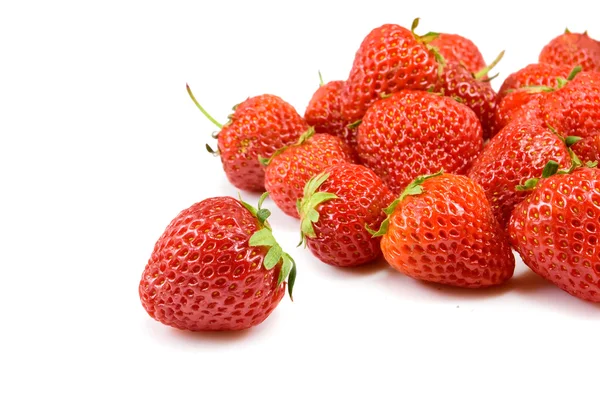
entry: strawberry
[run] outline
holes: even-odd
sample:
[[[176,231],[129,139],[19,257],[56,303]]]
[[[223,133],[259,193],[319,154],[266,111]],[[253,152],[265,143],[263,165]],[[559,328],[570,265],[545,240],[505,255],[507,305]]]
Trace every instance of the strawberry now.
[[[568,29],[564,33],[551,40],[541,51],[539,57],[539,62],[572,68],[578,65],[582,67],[584,71],[600,71],[600,45],[585,32],[583,34],[577,33],[571,33]]]
[[[299,218],[297,207],[297,200],[303,197],[303,189],[310,178],[319,173],[329,165],[348,163],[353,161],[351,148],[339,138],[328,134],[315,134],[315,130],[311,127],[299,140],[296,144],[281,149],[274,154],[270,160],[266,160],[265,186],[275,204],[285,213],[293,217]]]
[[[509,225],[511,244],[520,255],[524,263],[536,273],[545,278],[570,294],[581,299],[594,302],[600,302],[600,252],[598,252],[598,234],[600,230],[600,169],[581,167],[562,174],[552,174],[558,170],[558,164],[550,162],[544,173],[543,178],[534,184],[535,188],[527,194],[526,199],[514,208]]]
[[[585,138],[574,144],[572,147],[573,152],[580,158],[583,163],[589,163],[600,162],[600,133],[598,134],[592,135]]]
[[[445,64],[436,89],[446,96],[452,97],[456,100],[466,105],[473,110],[480,121],[482,126],[484,139],[491,138],[494,120],[496,103],[496,94],[488,81],[480,78],[485,75],[496,65],[503,56],[503,51],[494,62],[479,73],[475,74],[471,73],[465,66],[453,62]]]
[[[525,198],[526,193],[515,189],[517,185],[524,184],[527,179],[540,175],[549,160],[556,160],[563,167],[570,167],[571,161],[567,146],[560,137],[547,128],[537,123],[529,121],[516,121],[503,128],[497,135],[493,137],[473,164],[469,172],[468,177],[481,185],[485,192],[494,214],[502,227],[506,227],[515,206]]]
[[[218,144],[218,151],[214,152],[207,144],[208,151],[219,154],[228,180],[238,189],[256,192],[264,192],[264,168],[259,161],[259,156],[269,158],[277,149],[296,142],[303,132],[308,129],[308,125],[292,106],[277,96],[268,94],[252,97],[247,99],[233,108],[234,112],[226,124],[222,125],[212,118],[196,100],[188,85],[188,93],[196,105],[207,118],[221,129],[217,134]]]
[[[149,315],[163,324],[182,329],[195,331],[214,330],[241,330],[257,325],[266,319],[284,296],[287,279],[290,298],[296,275],[296,265],[288,254],[284,253],[273,237],[269,224],[266,220],[270,213],[261,207],[266,194],[259,200],[259,209],[230,197],[216,197],[205,199],[180,212],[171,222],[158,240],[143,273],[139,286],[139,295],[143,306]]]
[[[498,101],[512,91],[524,87],[540,87],[557,88],[560,82],[559,78],[567,79],[572,69],[567,66],[559,66],[543,63],[533,63],[509,75],[504,81],[498,92]]]
[[[441,33],[430,42],[431,46],[436,48],[447,63],[454,63],[463,65],[470,73],[475,73],[485,68],[486,64],[484,59],[478,48],[470,39],[456,34]]]
[[[413,32],[418,24],[418,19],[414,19],[411,31],[399,25],[386,24],[372,30],[364,39],[355,55],[354,63],[342,92],[341,100],[343,117],[345,121],[355,122],[361,118],[373,102],[380,98],[381,94],[389,94],[404,89],[427,90],[433,88],[438,78],[438,70],[439,66],[436,53],[426,44],[437,35],[431,33],[420,37]]]
[[[297,203],[301,221],[302,241],[318,259],[327,264],[340,267],[353,267],[373,261],[380,255],[379,239],[372,238],[366,226],[377,227],[385,218],[383,210],[393,199],[393,195],[381,180],[370,170],[364,166],[352,164],[339,164],[327,168],[309,180],[305,186],[303,198]]]
[[[468,288],[481,288],[500,284],[511,278],[514,271],[515,261],[507,237],[495,218],[482,188],[467,177],[440,173],[417,177],[385,211],[388,217],[374,236],[381,237],[381,247],[384,257],[393,268],[415,279]]]
[[[442,168],[450,173],[466,174],[472,162],[482,148],[482,130],[481,125],[474,112],[466,106],[450,98],[421,91],[404,90],[379,100],[370,107],[360,124],[357,139],[357,150],[359,157],[364,164],[378,174],[393,192],[398,194],[418,175],[430,174]]]
[[[305,112],[304,117],[309,126],[313,126],[316,132],[330,134],[342,138],[353,150],[356,145],[356,129],[351,126],[352,121],[345,121],[342,116],[341,107],[341,94],[346,82],[337,80],[339,81],[331,81],[325,84],[321,80],[321,84],[310,100]]]

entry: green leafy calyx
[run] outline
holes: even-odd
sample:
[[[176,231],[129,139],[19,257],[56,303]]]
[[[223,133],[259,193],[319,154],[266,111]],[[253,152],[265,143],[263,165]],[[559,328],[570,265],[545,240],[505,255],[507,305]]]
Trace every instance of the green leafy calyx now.
[[[502,50],[493,62],[479,71],[473,74],[474,78],[480,80],[481,80],[500,62],[503,57],[506,51]],[[496,77],[499,74],[496,74],[496,75],[490,78],[485,79],[485,81],[489,81]]]
[[[445,172],[442,168],[439,172],[433,174],[417,176],[404,190],[399,197],[392,202],[384,211],[386,213],[387,217],[381,224],[377,231],[373,230],[369,227],[365,226],[368,232],[374,237],[378,237],[387,233],[389,226],[389,220],[390,216],[395,210],[399,203],[403,201],[408,196],[415,196],[423,193],[423,189],[422,184],[427,180],[441,175]]]
[[[289,296],[293,301],[293,288],[296,276],[296,266],[295,262],[291,256],[283,250],[274,237],[270,226],[267,220],[271,213],[268,209],[262,208],[262,204],[268,195],[268,192],[264,192],[260,198],[258,204],[258,209],[240,199],[241,204],[247,209],[258,219],[259,225],[259,229],[253,234],[249,240],[249,245],[253,247],[267,247],[268,251],[264,258],[263,263],[265,269],[271,270],[281,262],[281,268],[278,279],[278,286],[287,279]]]
[[[325,192],[317,192],[318,188],[329,178],[329,173],[320,173],[311,178],[306,184],[304,188],[303,198],[298,200],[297,205],[298,212],[301,220],[301,239],[298,245],[299,246],[303,244],[306,245],[306,238],[312,238],[316,237],[313,224],[314,223],[318,222],[320,216],[318,211],[316,209],[319,205],[329,200],[338,198],[336,194]]]

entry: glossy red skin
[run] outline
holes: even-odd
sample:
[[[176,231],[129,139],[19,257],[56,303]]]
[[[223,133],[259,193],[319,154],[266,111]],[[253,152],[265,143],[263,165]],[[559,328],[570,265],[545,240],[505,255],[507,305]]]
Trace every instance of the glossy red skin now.
[[[583,163],[594,162],[600,162],[600,133],[598,134],[589,136],[583,139],[571,147],[573,151],[580,159]]]
[[[308,125],[292,106],[277,96],[267,94],[250,98],[238,105],[229,123],[224,126],[218,135],[218,147],[222,164],[228,179],[236,188],[254,192],[264,192],[264,168],[259,161],[259,156],[268,158],[279,148],[296,142],[302,133],[308,129]]]
[[[438,172],[442,167],[447,173],[466,174],[472,163],[482,148],[482,128],[477,116],[470,108],[450,98],[421,91],[411,91],[405,90],[378,101],[366,113],[359,128],[357,152],[362,163],[373,170],[388,186],[393,193],[399,194],[416,176]]]
[[[352,151],[348,145],[340,138],[327,134],[315,134],[300,146],[291,146],[280,154],[274,157],[266,168],[265,177],[265,186],[275,204],[285,213],[295,218],[299,218],[296,202],[303,197],[303,190],[307,181],[327,167],[333,165],[353,162]]]
[[[365,224],[376,230],[387,215],[382,211],[394,200],[394,196],[381,180],[370,170],[364,166],[352,164],[340,164],[326,168],[322,171],[330,174],[328,179],[318,188],[318,192],[327,192],[335,194],[338,198],[325,201],[316,207],[319,217],[318,221],[314,224],[315,238],[306,237],[306,242],[308,247],[315,256],[323,262],[330,265],[341,267],[355,267],[375,260],[381,254],[379,238],[375,238],[366,230]]]
[[[526,197],[527,191],[516,191],[515,186],[524,184],[529,178],[541,177],[545,165],[551,160],[558,162],[561,168],[568,168],[572,164],[567,147],[559,137],[548,129],[536,123],[525,121],[516,121],[507,126],[491,139],[473,165],[469,172],[468,177],[481,185],[485,192],[494,214],[502,227],[507,227],[513,208]]]
[[[515,115],[518,115],[519,111],[526,105],[540,96],[540,93],[533,93],[523,90],[516,90],[516,91],[508,93],[499,100],[497,99],[497,103],[494,112],[492,127],[492,136],[496,135],[500,131],[513,120]],[[522,120],[527,118],[521,118],[517,120]]]
[[[530,86],[542,86],[554,88],[558,88],[558,82],[557,78],[561,78],[566,79],[571,72],[571,68],[567,66],[560,66],[544,63],[533,63],[511,74],[506,78],[498,92],[498,101],[508,94],[512,90]]]
[[[388,232],[382,236],[381,248],[385,258],[393,268],[413,278],[438,283],[467,288],[482,288],[501,284],[511,278],[514,272],[515,260],[509,245],[508,238],[494,217],[483,190],[479,185],[466,177],[448,174],[426,179],[422,185],[423,193],[419,195],[409,195],[402,200],[390,216]]]
[[[485,82],[477,79],[462,65],[454,63],[448,63],[443,69],[437,89],[446,96],[455,98],[473,110],[480,121],[482,126],[484,140],[492,136],[496,103],[496,94],[489,82]]]
[[[536,273],[550,281],[571,295],[587,301],[600,302],[600,247],[598,247],[598,236],[600,232],[600,169],[581,168],[570,174],[558,174],[546,179],[542,179],[526,199],[515,208],[509,224],[509,231],[512,245],[526,264]]]
[[[578,136],[584,138],[595,135],[600,131],[600,80],[594,86],[588,81],[584,81],[585,77],[581,77],[580,80],[574,80],[561,89],[549,94],[548,98],[548,102],[553,101],[561,106],[561,113],[556,116],[555,121],[550,118],[546,118],[546,121],[553,126],[560,127],[562,135],[567,136]]]
[[[313,95],[306,109],[304,117],[308,125],[313,126],[316,132],[330,134],[342,138],[353,150],[356,145],[356,128],[349,128],[348,125],[353,121],[347,121],[343,119],[341,108],[341,93],[345,85],[345,81],[331,81],[319,87]]]
[[[586,34],[574,33],[563,33],[550,41],[541,51],[539,57],[539,62],[572,68],[578,65],[582,67],[584,71],[600,71],[600,45]]]
[[[139,286],[139,295],[143,306],[150,316],[162,323],[179,329],[195,331],[226,330],[241,330],[257,325],[268,317],[285,294],[285,283],[277,285],[281,265],[269,270],[264,269],[263,260],[267,252],[267,247],[249,247],[248,240],[259,226],[256,218],[236,199],[229,197],[216,197],[206,199],[180,212],[168,226],[157,242],[143,273]]]
[[[455,63],[464,65],[468,71],[475,73],[486,67],[485,61],[477,46],[469,39],[456,34],[440,33],[438,37],[431,42],[430,44],[435,47],[444,58],[447,63]]]
[[[341,100],[343,117],[345,121],[355,122],[361,119],[371,104],[380,98],[382,94],[389,94],[404,89],[426,90],[434,87],[438,77],[438,64],[432,51],[417,40],[410,30],[395,24],[385,24],[371,31],[364,39],[356,53],[351,71],[342,92]]]

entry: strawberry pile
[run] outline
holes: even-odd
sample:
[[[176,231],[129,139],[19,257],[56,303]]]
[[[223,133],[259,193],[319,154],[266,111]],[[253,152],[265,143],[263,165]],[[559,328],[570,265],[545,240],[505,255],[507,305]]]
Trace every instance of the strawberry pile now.
[[[600,44],[585,33],[564,32],[541,49],[538,61],[508,75],[496,93],[491,84],[492,71],[504,53],[488,65],[472,40],[450,33],[417,34],[418,18],[410,28],[388,23],[372,30],[360,44],[346,79],[320,83],[303,115],[279,96],[268,94],[251,97],[236,105],[226,124],[221,125],[203,109],[188,86],[188,93],[201,112],[219,127],[216,150],[228,180],[236,189],[263,194],[257,208],[230,196],[208,198],[180,212],[157,241],[142,276],[138,291],[143,306],[150,316],[167,325],[186,330],[241,330],[263,322],[280,303],[287,288],[291,299],[296,274],[296,263],[274,238],[262,203],[268,195],[287,216],[297,219],[302,243],[321,262],[348,270],[383,257],[392,268],[415,279],[472,289],[501,285],[513,278],[516,254],[533,271],[573,296],[600,303],[600,170],[596,168],[600,155]]]

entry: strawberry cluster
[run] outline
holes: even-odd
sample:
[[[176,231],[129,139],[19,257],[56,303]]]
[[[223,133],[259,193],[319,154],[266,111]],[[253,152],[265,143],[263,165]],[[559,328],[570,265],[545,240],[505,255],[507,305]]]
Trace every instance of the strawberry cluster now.
[[[567,31],[549,42],[540,52],[539,61],[509,75],[496,93],[491,84],[491,69],[500,61],[503,52],[488,66],[474,42],[457,34],[442,33],[417,34],[418,18],[410,28],[388,23],[372,30],[360,44],[346,80],[321,82],[302,116],[282,98],[269,94],[252,97],[235,106],[226,125],[218,124],[199,104],[188,86],[188,93],[201,111],[219,127],[217,150],[229,182],[238,189],[263,193],[258,209],[231,197],[210,197],[184,210],[172,221],[157,242],[140,280],[139,293],[143,306],[152,317],[165,324],[187,330],[235,330],[248,328],[265,320],[282,299],[287,285],[290,298],[296,274],[295,262],[276,241],[267,220],[271,212],[261,207],[267,193],[284,213],[299,220],[302,242],[317,258],[328,264],[348,269],[371,262],[382,255],[392,268],[415,279],[474,289],[504,284],[514,275],[515,251],[529,268],[575,297],[600,303],[600,171],[595,167],[600,157],[600,44],[587,35]]]

